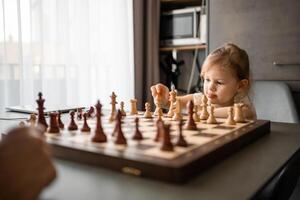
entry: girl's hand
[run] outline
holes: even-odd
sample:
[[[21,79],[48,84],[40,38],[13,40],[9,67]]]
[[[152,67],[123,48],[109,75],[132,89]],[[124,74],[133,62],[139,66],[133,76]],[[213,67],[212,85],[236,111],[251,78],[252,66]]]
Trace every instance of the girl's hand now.
[[[160,99],[158,100],[161,101],[163,105],[167,105],[169,100],[169,90],[165,85],[158,83],[160,84],[158,84],[151,86],[151,92],[154,99],[154,103],[156,99]]]

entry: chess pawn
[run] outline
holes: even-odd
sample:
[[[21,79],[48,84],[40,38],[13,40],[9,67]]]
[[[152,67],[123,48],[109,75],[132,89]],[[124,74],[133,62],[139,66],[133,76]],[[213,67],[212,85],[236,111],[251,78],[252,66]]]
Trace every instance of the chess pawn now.
[[[120,109],[122,116],[126,116],[126,113],[124,109],[124,103],[122,100],[120,103]]]
[[[135,131],[134,135],[132,139],[135,140],[142,140],[143,138],[143,137],[139,129],[139,119],[137,116],[135,119]]]
[[[37,118],[35,114],[30,114],[30,116],[28,120],[25,120],[31,125],[29,126],[34,127],[36,123]]]
[[[54,113],[50,113],[50,124],[48,129],[48,133],[59,133],[60,131],[58,121],[58,114],[53,112]]]
[[[228,116],[225,122],[226,125],[235,125],[236,123],[233,118],[233,107],[229,107],[228,110]]]
[[[61,112],[58,112],[58,121],[59,127],[60,129],[64,129],[64,125],[61,119]]]
[[[181,110],[181,103],[179,98],[176,98],[175,108],[174,111],[174,115],[172,119],[173,120],[177,121],[182,119]]]
[[[26,125],[24,121],[20,121],[18,125],[21,127],[25,127]]]
[[[207,120],[209,116],[209,114],[207,110],[207,105],[205,104],[203,105],[202,106],[202,111],[200,115],[200,120]]]
[[[152,118],[151,107],[150,103],[146,102],[145,105],[145,110],[146,110],[143,116],[146,118]]]
[[[198,105],[194,105],[194,111],[193,118],[195,122],[200,122],[200,118],[198,114],[198,108],[199,106]]]
[[[134,115],[138,114],[137,107],[137,100],[136,99],[132,99],[130,100],[131,106],[131,108],[130,115]]]
[[[81,129],[81,132],[90,132],[91,129],[90,128],[88,125],[87,120],[87,113],[84,113],[83,116],[84,121],[83,125]]]
[[[82,120],[82,108],[78,108],[77,111],[77,118],[78,120]]]
[[[176,146],[187,147],[188,145],[183,135],[182,134],[182,128],[183,122],[184,121],[180,120],[178,125],[179,127],[179,134],[176,144]]]
[[[244,123],[246,122],[242,111],[242,107],[245,105],[241,103],[237,103],[239,104],[234,104],[235,109],[233,110],[235,110],[234,115],[234,121],[238,123]]]
[[[76,112],[72,111],[70,113],[71,119],[70,123],[68,127],[68,130],[71,131],[78,130],[78,127],[76,123],[75,122],[75,118],[74,120],[75,116],[74,117],[75,113]]]
[[[177,94],[176,90],[172,89],[172,90],[173,91],[169,92],[170,98],[170,103],[169,110],[167,114],[167,118],[168,117],[172,118],[174,115],[174,105],[176,101],[176,98]]]
[[[217,122],[214,116],[214,106],[210,106],[210,111],[209,116],[206,122],[208,123],[206,124],[217,124]]]
[[[190,130],[197,130],[197,127],[193,118],[194,110],[194,104],[192,100],[190,100],[187,104],[188,119],[187,120],[185,125],[184,126],[185,129]]]
[[[162,108],[159,108],[158,113],[158,120],[162,120],[163,113]]]

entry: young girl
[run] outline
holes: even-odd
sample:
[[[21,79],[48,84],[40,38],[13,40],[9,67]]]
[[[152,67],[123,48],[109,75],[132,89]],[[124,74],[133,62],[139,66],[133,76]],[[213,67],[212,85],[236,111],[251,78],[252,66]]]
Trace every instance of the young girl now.
[[[227,43],[209,54],[203,63],[200,76],[204,82],[204,88],[202,93],[196,93],[178,97],[181,101],[182,107],[185,108],[188,101],[193,100],[196,105],[200,105],[203,93],[206,95],[208,102],[215,107],[214,113],[216,117],[227,118],[228,108],[236,103],[244,103],[243,109],[244,117],[251,119],[256,119],[256,111],[248,96],[248,92],[250,88],[249,67],[249,60],[246,51],[231,43]],[[167,87],[161,84],[158,84],[151,87],[152,96],[155,98],[158,92],[160,92],[164,98],[163,101],[164,106],[168,104],[169,91]]]

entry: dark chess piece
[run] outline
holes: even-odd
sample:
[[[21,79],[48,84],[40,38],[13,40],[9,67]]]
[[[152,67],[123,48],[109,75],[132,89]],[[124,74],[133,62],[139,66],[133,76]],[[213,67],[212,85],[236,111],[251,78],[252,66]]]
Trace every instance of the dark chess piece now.
[[[103,130],[101,118],[102,114],[102,106],[99,100],[98,99],[96,106],[95,104],[96,110],[96,127],[94,135],[92,138],[92,140],[93,142],[102,143],[107,141],[107,138]]]
[[[87,116],[88,118],[92,118],[94,115],[95,110],[93,106],[91,106],[87,112]]]
[[[161,127],[162,129],[162,133],[163,137],[162,135],[163,140],[161,148],[162,151],[173,151],[174,149],[173,145],[171,141],[170,130],[170,126],[171,125],[167,124]]]
[[[38,105],[38,109],[37,107],[38,113],[38,124],[40,124],[44,126],[46,131],[47,127],[48,129],[48,125],[45,118],[44,113],[44,108],[45,110],[44,105],[45,99],[42,98],[42,94],[40,91],[38,94],[39,98],[36,101]]]
[[[90,132],[91,129],[90,128],[88,125],[87,120],[87,113],[84,113],[83,116],[84,121],[83,125],[81,129],[82,132]]]
[[[190,100],[187,105],[188,117],[188,119],[185,125],[184,124],[184,129],[189,130],[197,130],[197,127],[195,122],[193,118],[194,110],[194,104],[192,100]]]
[[[132,139],[135,140],[142,140],[143,138],[143,137],[139,129],[139,119],[137,116],[135,119],[135,131],[134,135]]]
[[[58,121],[59,127],[60,129],[64,129],[64,125],[61,119],[61,112],[58,112]]]
[[[75,112],[73,111],[70,112],[71,119],[70,123],[68,127],[68,130],[71,131],[78,130],[78,127],[76,123],[75,122],[75,118],[74,120],[75,116]]]
[[[58,121],[58,114],[54,112],[52,113],[50,113],[50,125],[48,129],[48,133],[59,133],[60,131]]]
[[[157,120],[156,122],[157,130],[156,137],[155,135],[154,141],[157,142],[161,140],[162,134],[162,127],[164,126],[164,122],[161,120]]]
[[[77,111],[77,118],[78,120],[82,120],[83,114],[82,115],[82,111],[83,113],[82,108],[78,108]]]
[[[117,133],[116,137],[115,144],[121,144],[126,145],[127,143],[126,138],[124,136],[121,125],[122,123],[122,114],[120,110],[118,110],[116,120],[116,135]]]
[[[187,147],[188,145],[183,135],[182,134],[182,128],[183,122],[181,119],[179,122],[179,134],[176,144],[176,146]]]

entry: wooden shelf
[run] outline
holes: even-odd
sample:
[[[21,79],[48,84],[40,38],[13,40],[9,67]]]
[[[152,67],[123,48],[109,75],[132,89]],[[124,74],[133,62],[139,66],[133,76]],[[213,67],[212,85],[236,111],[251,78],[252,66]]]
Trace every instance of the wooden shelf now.
[[[206,48],[206,44],[201,44],[199,45],[190,45],[178,46],[174,46],[160,47],[160,51],[163,52],[176,50],[177,51],[186,51],[190,50],[201,49],[205,50]]]

